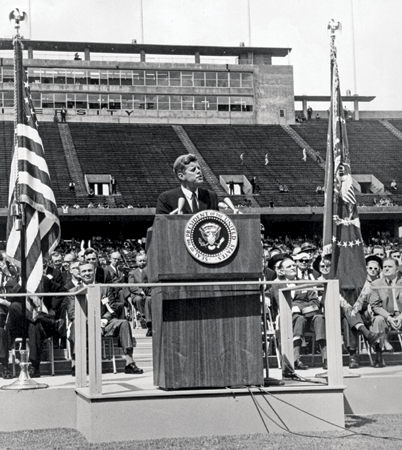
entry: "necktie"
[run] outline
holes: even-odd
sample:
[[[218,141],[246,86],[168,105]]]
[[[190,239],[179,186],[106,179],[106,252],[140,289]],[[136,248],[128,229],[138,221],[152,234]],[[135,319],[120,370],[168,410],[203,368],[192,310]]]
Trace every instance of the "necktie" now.
[[[195,193],[193,193],[192,198],[192,212],[195,213],[199,212],[199,209],[197,201],[197,197]]]

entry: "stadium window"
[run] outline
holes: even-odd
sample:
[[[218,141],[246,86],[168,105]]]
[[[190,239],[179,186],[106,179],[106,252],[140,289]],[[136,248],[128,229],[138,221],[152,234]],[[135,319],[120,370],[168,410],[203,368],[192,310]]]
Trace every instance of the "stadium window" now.
[[[74,71],[69,69],[66,69],[66,76],[67,84],[74,84]]]
[[[3,101],[4,107],[13,107],[14,105],[14,92],[10,91],[12,92],[4,92],[4,103]]]
[[[253,110],[253,98],[251,97],[243,97],[242,99],[244,102],[243,107],[243,111],[250,112],[254,111]]]
[[[240,88],[241,86],[241,74],[239,73],[235,73],[231,72],[230,75],[230,87],[233,88]]]
[[[285,110],[282,109],[278,112],[280,113],[280,117],[283,118],[285,117]]]
[[[74,72],[75,84],[83,85],[87,84],[86,70],[80,70],[76,69]]]
[[[228,87],[229,82],[228,81],[228,72],[218,72],[218,87],[219,87],[223,88]]]
[[[54,73],[53,69],[45,69],[43,74],[42,75],[42,83],[49,84],[53,84],[54,82]]]
[[[134,109],[145,109],[145,95],[141,95],[135,94],[134,97]]]
[[[137,70],[133,72],[133,85],[136,86],[143,86],[144,84],[144,71],[142,70]]]
[[[215,96],[208,96],[205,98],[206,110],[211,111],[217,111],[217,104],[218,106],[217,97]]]
[[[182,110],[194,110],[194,97],[192,96],[182,96]]]
[[[100,109],[99,106],[100,101],[99,96],[98,94],[89,94],[88,97],[88,108],[91,109]]]
[[[218,97],[217,100],[217,107],[218,111],[229,111],[229,97]]]
[[[156,72],[154,71],[146,71],[145,76],[145,81],[147,86],[156,86]]]
[[[158,98],[158,110],[169,110],[169,96],[165,95],[159,95]]]
[[[242,73],[241,76],[241,87],[246,88],[252,88],[253,86],[253,81],[252,74],[250,73]]]
[[[87,94],[75,94],[75,107],[78,109],[89,109],[88,100]],[[99,107],[98,106],[97,104],[95,108]],[[93,96],[93,97],[97,98],[97,96]]]
[[[42,93],[42,108],[50,108],[54,109],[55,105],[54,104],[54,94],[50,93]]]
[[[100,83],[100,74],[99,70],[89,70],[88,73],[88,83],[92,85],[99,85]]]
[[[194,72],[194,86],[197,87],[205,87],[205,72]]]
[[[54,69],[54,83],[57,84],[66,84],[66,70],[64,69]]]
[[[157,96],[155,95],[146,95],[146,109],[149,110],[153,110],[157,109]]]
[[[169,74],[169,85],[172,86],[180,86],[180,79],[181,75],[180,72],[176,71],[170,71]]]
[[[244,110],[243,108],[243,104],[245,107],[245,102],[243,101],[241,97],[231,97],[230,100],[230,111],[239,111],[239,112]]]
[[[14,71],[13,67],[3,67],[3,83],[13,83],[14,81]]]
[[[201,110],[206,110],[206,104],[205,97],[201,96],[195,96],[194,99],[194,110],[200,111]]]
[[[108,71],[106,70],[100,70],[100,84],[103,85],[107,85],[108,83]]]
[[[39,92],[32,92],[31,95],[32,100],[34,108],[41,108],[41,93]]]
[[[130,70],[121,70],[120,73],[121,81],[121,85],[127,85],[131,86],[133,84],[133,80],[132,71]]]
[[[121,108],[121,98],[120,94],[109,94],[109,109],[118,110],[116,109],[120,110]]]
[[[61,108],[66,106],[66,94],[54,94],[54,98],[55,108]]]
[[[133,109],[133,96],[129,94],[122,94],[122,108],[123,110],[127,109],[129,110]]]
[[[217,85],[217,73],[215,72],[206,72],[206,86],[209,87],[216,87]]]
[[[179,96],[170,96],[170,109],[173,110],[181,110],[181,97]]]
[[[75,102],[75,94],[71,93],[67,93],[67,108],[70,109],[74,108],[76,107]],[[85,109],[86,107],[86,101],[85,103]],[[79,107],[82,108],[82,106]],[[85,97],[86,99],[86,94]]]
[[[193,73],[191,72],[181,72],[181,86],[186,87],[192,87],[193,85]]]
[[[160,86],[168,86],[169,80],[169,76],[168,71],[158,71],[157,74],[157,85]]]
[[[108,73],[108,85],[120,85],[120,71],[118,70],[109,70]]]
[[[100,103],[100,109],[108,109],[109,106],[108,101],[108,95],[106,94],[102,94],[99,99]]]
[[[41,82],[41,69],[37,68],[28,68],[28,81],[30,84],[39,83]]]

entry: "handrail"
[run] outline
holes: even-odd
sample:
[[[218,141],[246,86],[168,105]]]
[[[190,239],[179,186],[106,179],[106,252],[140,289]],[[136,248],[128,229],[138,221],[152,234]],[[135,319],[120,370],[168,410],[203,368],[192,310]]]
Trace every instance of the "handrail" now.
[[[230,281],[202,282],[142,283],[96,284],[88,285],[87,297],[82,295],[75,296],[76,344],[76,388],[79,389],[88,387],[88,394],[91,399],[102,395],[101,340],[100,326],[101,322],[101,287],[127,287],[131,286],[142,287],[197,286],[211,286],[218,285],[222,286],[239,285],[259,286],[285,283],[281,281],[260,281]],[[339,293],[339,284],[337,280],[321,280],[316,282],[302,280],[293,282],[301,287],[325,285],[324,291],[325,317],[328,357],[328,387],[338,388],[343,386],[343,371],[342,366]],[[287,363],[293,364],[293,337],[291,303],[291,297],[284,292],[289,289],[279,290],[281,331],[281,344],[282,356],[287,359]],[[86,372],[87,358],[86,349],[87,335],[88,337],[89,372],[88,384]]]

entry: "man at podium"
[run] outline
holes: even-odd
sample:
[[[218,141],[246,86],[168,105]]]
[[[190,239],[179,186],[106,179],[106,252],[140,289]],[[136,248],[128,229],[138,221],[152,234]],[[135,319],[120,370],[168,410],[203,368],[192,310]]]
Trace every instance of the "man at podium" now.
[[[203,189],[201,186],[204,180],[202,172],[196,155],[192,154],[186,154],[178,157],[174,163],[173,170],[180,182],[181,186],[171,190],[163,192],[158,199],[156,209],[156,214],[194,214],[200,211],[207,210],[219,210],[218,205],[218,199],[216,193],[207,189]]]

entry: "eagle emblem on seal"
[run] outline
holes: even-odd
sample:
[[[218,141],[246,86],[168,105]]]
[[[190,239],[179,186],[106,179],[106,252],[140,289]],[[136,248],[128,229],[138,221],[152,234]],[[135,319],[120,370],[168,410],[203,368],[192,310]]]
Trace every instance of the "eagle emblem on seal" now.
[[[200,246],[204,247],[208,247],[209,250],[213,250],[220,247],[224,241],[223,236],[219,241],[221,230],[221,226],[217,225],[219,224],[209,222],[205,224],[200,227],[200,232],[203,239],[199,238],[199,242]]]

